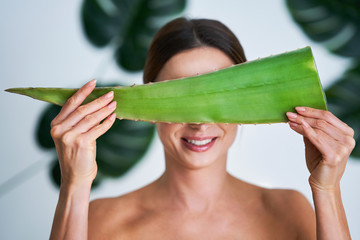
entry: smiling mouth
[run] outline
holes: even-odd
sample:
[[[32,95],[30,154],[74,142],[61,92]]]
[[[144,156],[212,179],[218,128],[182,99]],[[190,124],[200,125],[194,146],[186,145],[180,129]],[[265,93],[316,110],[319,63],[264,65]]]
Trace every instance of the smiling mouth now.
[[[197,146],[203,146],[209,143],[214,140],[216,139],[214,138],[202,140],[192,140],[186,139],[184,137],[184,141],[185,140],[189,143]]]
[[[206,151],[212,147],[217,138],[218,137],[212,137],[214,138],[200,139],[192,139],[182,138],[182,140],[184,144],[189,150],[197,152],[202,152]]]

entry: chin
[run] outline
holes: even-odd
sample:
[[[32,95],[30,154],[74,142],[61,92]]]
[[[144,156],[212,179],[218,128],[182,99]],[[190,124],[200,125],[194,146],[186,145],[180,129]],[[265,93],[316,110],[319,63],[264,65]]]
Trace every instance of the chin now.
[[[226,156],[222,157],[215,157],[213,153],[209,152],[205,152],[201,153],[194,153],[186,154],[186,156],[180,156],[177,160],[179,164],[185,168],[193,170],[197,170],[202,169],[221,164],[226,164]]]

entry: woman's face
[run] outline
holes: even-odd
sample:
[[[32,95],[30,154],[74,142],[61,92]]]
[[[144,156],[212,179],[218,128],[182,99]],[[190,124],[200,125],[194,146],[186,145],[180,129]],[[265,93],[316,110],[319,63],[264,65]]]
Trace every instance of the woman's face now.
[[[237,124],[182,124],[156,123],[158,134],[164,146],[166,161],[175,161],[185,167],[195,169],[208,166],[215,162],[225,162],[228,150],[235,138],[237,130]],[[202,47],[181,52],[170,59],[164,66],[157,76],[156,81],[160,81],[180,78],[203,74],[231,66],[233,62],[228,56],[218,49],[209,47]]]

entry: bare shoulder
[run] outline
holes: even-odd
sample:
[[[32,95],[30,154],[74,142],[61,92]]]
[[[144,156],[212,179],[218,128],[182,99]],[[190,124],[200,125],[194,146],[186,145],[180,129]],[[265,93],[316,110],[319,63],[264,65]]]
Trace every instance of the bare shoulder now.
[[[271,189],[261,188],[263,198],[264,202],[268,204],[269,206],[270,207],[275,209],[278,211],[284,209],[290,209],[295,210],[300,209],[304,210],[308,209],[312,209],[311,205],[310,204],[303,194],[295,190],[289,189]]]
[[[315,239],[316,226],[315,215],[314,211],[311,205],[304,195],[299,192],[295,190],[285,189],[266,189],[262,188],[263,202],[265,206],[275,217],[284,219],[290,223],[295,227],[298,234],[298,239]]]
[[[271,189],[262,187],[234,178],[235,182],[235,189],[240,192],[237,193],[242,196],[245,191],[247,193],[247,197],[252,198],[258,199],[265,209],[274,213],[275,214],[280,214],[284,217],[285,216],[292,217],[297,219],[300,216],[294,216],[299,214],[303,218],[309,217],[313,217],[314,213],[313,209],[311,205],[304,195],[299,192],[295,190],[289,189]]]
[[[130,210],[134,204],[135,203],[131,201],[133,193],[132,193],[121,196],[110,198],[103,198],[94,200],[90,202],[89,209],[89,221],[93,221],[97,222],[101,220],[102,222],[109,218],[111,215],[111,217],[120,211],[121,212],[126,212]]]
[[[88,225],[89,227],[89,239],[111,239],[115,235],[117,235],[133,221],[140,217],[142,213],[141,209],[141,205],[139,202],[139,190],[134,192],[129,193],[122,196],[110,198],[97,199],[90,202],[88,219],[89,221]]]

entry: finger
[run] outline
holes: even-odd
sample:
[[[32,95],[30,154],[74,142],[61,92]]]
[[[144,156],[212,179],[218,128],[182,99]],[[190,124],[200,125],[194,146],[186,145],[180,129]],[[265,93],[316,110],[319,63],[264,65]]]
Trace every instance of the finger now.
[[[316,128],[312,128],[307,122],[304,117],[300,124],[290,121],[289,124],[292,129],[306,138],[310,136],[308,132],[306,132],[307,127],[305,126],[309,126],[315,134],[323,140],[323,145],[327,145],[330,146],[326,151],[322,152],[322,154],[327,155],[329,155],[342,152],[344,155],[344,150],[350,153],[355,146],[356,143],[353,137],[347,136],[345,136],[344,141],[340,142],[335,139],[329,135],[325,132]],[[314,142],[309,140],[309,141],[313,143]]]
[[[312,118],[305,117],[295,113],[288,112],[287,115],[289,120],[294,123],[301,124],[304,119],[312,128],[319,129],[338,141],[345,143],[347,139],[349,136],[343,133],[342,131],[326,121],[322,119]]]
[[[298,133],[302,135],[306,134],[305,133],[303,130],[302,126],[300,126],[302,125],[292,121],[287,122],[289,123],[290,128],[297,132]]]
[[[81,120],[76,126],[74,129],[74,132],[79,133],[84,133],[88,131],[98,125],[101,121],[107,117],[115,110],[116,106],[116,102],[114,101],[108,105],[99,110],[98,111],[88,115]]]
[[[87,104],[84,105],[79,107],[74,111],[61,123],[63,128],[63,129],[67,130],[71,128],[77,124],[83,119],[102,108],[109,104],[113,98],[114,97],[114,93],[115,92],[111,91]]]
[[[352,128],[351,128],[345,123],[339,119],[330,112],[325,110],[316,109],[308,107],[295,107],[296,110],[300,115],[308,117],[320,119],[324,120],[329,123],[338,128],[347,135],[354,136],[354,132]]]
[[[316,131],[304,120],[303,120],[301,125],[303,129],[304,132],[304,136],[308,138],[309,140],[324,156],[330,154],[335,149],[338,144],[330,137],[325,133],[321,131]]]
[[[113,113],[100,124],[96,126],[86,133],[83,135],[90,139],[96,140],[98,138],[109,130],[115,121],[116,117],[116,113]]]
[[[52,122],[52,126],[53,126],[61,122],[71,113],[82,104],[82,103],[91,92],[92,92],[96,85],[96,79],[93,79],[79,89],[73,96],[69,98],[62,108],[60,112],[54,119]]]

